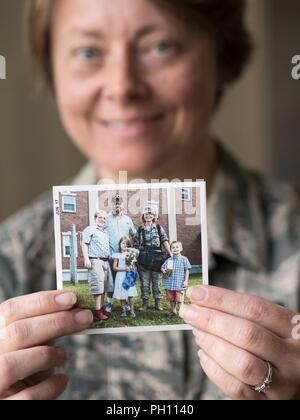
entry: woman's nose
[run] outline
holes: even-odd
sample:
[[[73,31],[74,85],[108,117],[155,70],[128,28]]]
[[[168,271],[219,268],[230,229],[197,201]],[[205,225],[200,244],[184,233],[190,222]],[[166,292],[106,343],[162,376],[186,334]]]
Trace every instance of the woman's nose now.
[[[138,101],[145,98],[149,90],[146,82],[143,78],[143,75],[135,62],[134,58],[128,53],[123,53],[111,61],[110,65],[107,69],[107,74],[106,81],[103,92],[104,96],[111,101],[123,103]]]

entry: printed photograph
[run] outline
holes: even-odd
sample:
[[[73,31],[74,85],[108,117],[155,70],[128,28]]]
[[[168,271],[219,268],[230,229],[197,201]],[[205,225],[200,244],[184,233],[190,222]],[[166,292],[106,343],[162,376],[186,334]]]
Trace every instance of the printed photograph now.
[[[78,307],[91,310],[94,315],[93,329],[87,333],[114,333],[128,331],[190,329],[179,316],[180,304],[189,302],[186,293],[188,287],[208,283],[206,207],[205,181],[192,183],[169,183],[153,184],[76,186],[68,187],[54,187],[54,201],[57,283],[58,288],[75,292],[78,298]]]

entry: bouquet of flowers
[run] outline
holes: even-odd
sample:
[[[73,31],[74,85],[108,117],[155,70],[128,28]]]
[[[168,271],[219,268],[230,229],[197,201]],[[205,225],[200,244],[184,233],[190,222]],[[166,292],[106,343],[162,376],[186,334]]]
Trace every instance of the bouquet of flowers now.
[[[137,258],[138,250],[133,249],[129,249],[129,251],[126,257],[126,263],[127,267],[134,267],[134,265],[137,261]]]

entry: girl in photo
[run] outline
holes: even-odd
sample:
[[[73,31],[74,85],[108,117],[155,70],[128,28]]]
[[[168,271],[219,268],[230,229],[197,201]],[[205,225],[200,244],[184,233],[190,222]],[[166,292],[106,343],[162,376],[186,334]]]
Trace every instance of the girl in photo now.
[[[124,287],[126,283],[126,274],[132,272],[136,275],[136,270],[135,263],[136,257],[135,250],[132,251],[130,237],[125,236],[120,239],[119,244],[119,253],[113,255],[113,270],[116,272],[115,287],[113,298],[120,300],[122,309],[121,318],[127,317],[127,312],[126,308],[128,300],[130,308],[129,316],[134,318],[136,317],[134,309],[134,302],[137,295],[137,290],[135,285],[129,287]]]

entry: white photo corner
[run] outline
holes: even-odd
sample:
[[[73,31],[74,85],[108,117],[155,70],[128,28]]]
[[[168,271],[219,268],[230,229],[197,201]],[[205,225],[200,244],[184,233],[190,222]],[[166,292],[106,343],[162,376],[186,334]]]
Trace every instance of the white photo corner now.
[[[78,307],[91,310],[94,315],[94,324],[87,334],[119,333],[155,331],[164,331],[190,329],[179,316],[180,305],[189,302],[186,293],[188,287],[208,283],[207,217],[206,208],[206,186],[204,180],[199,182],[111,185],[75,186],[62,186],[53,188],[57,282],[57,289],[75,292],[78,299]]]

